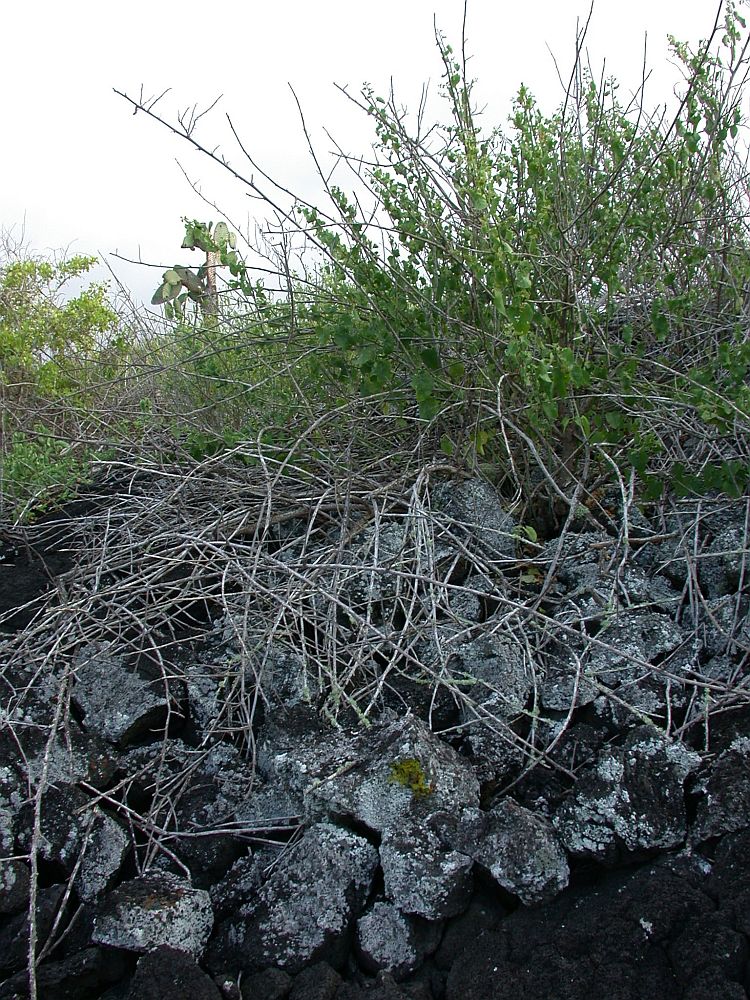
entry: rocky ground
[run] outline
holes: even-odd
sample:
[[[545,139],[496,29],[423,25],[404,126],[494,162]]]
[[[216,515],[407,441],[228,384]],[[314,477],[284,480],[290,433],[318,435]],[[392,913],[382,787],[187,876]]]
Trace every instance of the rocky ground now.
[[[622,489],[571,507],[554,537],[539,538],[485,482],[427,470],[405,483],[354,485],[349,492],[205,475],[186,482],[166,473],[112,480],[64,510],[0,536],[0,709],[0,998],[143,1000],[284,1000],[511,1000],[740,999],[750,991],[750,704],[746,502],[722,499],[640,508]]]

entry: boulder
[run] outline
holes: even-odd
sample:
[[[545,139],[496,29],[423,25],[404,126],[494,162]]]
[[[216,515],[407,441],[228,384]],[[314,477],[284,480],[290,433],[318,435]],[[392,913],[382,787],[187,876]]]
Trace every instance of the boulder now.
[[[130,846],[130,836],[120,824],[97,806],[92,805],[87,795],[72,785],[51,785],[45,793],[42,802],[38,851],[42,859],[59,864],[66,875],[74,875],[73,885],[79,897],[86,901],[95,899],[109,888],[117,877]],[[27,803],[20,812],[17,823],[19,847],[26,852],[30,851],[34,821],[34,803]]]
[[[516,896],[526,905],[537,904],[554,898],[568,885],[569,869],[566,854],[549,820],[505,797],[486,812],[479,810],[465,810],[457,817],[448,817],[443,820],[443,834],[455,848],[472,858],[506,891]]]
[[[468,904],[473,886],[471,857],[446,847],[435,831],[424,823],[399,824],[385,830],[379,850],[386,897],[403,913],[435,922],[459,914]]]
[[[359,961],[368,972],[375,973],[386,970],[397,981],[415,971],[422,963],[427,953],[434,950],[439,942],[441,930],[440,925],[420,923],[404,914],[393,903],[382,901],[374,904],[357,922],[356,948]]]
[[[125,882],[107,894],[100,904],[95,918],[92,939],[95,943],[137,952],[150,951],[162,945],[200,957],[213,927],[213,914],[208,892],[194,888],[184,879],[170,873],[154,871]]]
[[[125,1000],[177,1000],[222,1000],[222,994],[215,982],[202,970],[193,957],[181,950],[163,945],[149,951],[139,959],[137,967]]]
[[[279,858],[277,864],[259,887],[254,877],[249,879],[247,895],[232,915],[219,925],[209,956],[213,968],[246,967],[257,970],[271,965],[295,974],[311,962],[325,960],[338,967],[343,962],[349,945],[349,934],[353,921],[361,912],[369,894],[378,864],[377,850],[362,837],[331,824],[321,823],[308,829],[298,843]]]
[[[166,690],[164,678],[149,677],[140,670],[130,667],[123,658],[104,648],[88,648],[80,653],[75,668],[76,681],[73,690],[73,702],[82,715],[84,730],[98,735],[109,742],[121,746],[127,746],[145,737],[154,736],[164,731],[170,711],[177,707]]]
[[[378,722],[357,735],[333,762],[312,774],[304,797],[308,817],[344,817],[362,824],[377,832],[400,828],[415,820],[423,820],[433,812],[479,804],[479,783],[470,764],[447,744],[434,735],[425,724],[413,716]],[[333,733],[329,739],[340,746],[345,742]]]
[[[697,804],[695,819],[691,827],[691,841],[698,842],[750,826],[750,737],[739,737],[709,765],[697,779],[693,791],[700,796]]]
[[[507,510],[507,503],[488,482],[479,478],[457,481],[447,481],[435,484],[430,491],[431,510],[447,519],[452,533],[465,543],[469,551],[488,561],[515,560],[517,547],[517,522]]]
[[[611,747],[601,752],[594,763],[583,769],[577,778],[572,794],[555,812],[552,822],[566,849],[575,856],[612,860],[619,843],[629,851],[673,847],[685,841],[687,822],[683,786],[687,775],[700,765],[700,756],[683,745],[664,738],[656,731],[643,726],[632,733],[621,747]]]

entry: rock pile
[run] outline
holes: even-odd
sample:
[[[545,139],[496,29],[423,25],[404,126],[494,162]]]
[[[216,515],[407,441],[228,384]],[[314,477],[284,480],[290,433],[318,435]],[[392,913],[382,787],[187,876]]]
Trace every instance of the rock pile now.
[[[200,636],[146,647],[105,613],[58,657],[65,616],[50,630],[12,606],[15,548],[6,547],[3,602],[10,609],[3,649],[0,760],[0,1000],[29,997],[29,934],[36,954],[36,990],[42,1000],[220,1000],[455,1000],[740,999],[750,990],[750,713],[746,511],[717,502],[698,516],[618,508],[616,496],[573,512],[563,536],[532,542],[492,488],[479,480],[441,481],[430,492],[351,531],[331,520],[316,534],[302,515],[287,518],[232,556],[251,583],[228,590]],[[76,581],[74,569],[47,602],[60,609]]]

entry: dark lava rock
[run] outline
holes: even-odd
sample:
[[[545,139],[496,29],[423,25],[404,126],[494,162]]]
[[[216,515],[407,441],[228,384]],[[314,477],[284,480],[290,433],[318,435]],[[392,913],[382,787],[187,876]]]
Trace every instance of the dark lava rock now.
[[[74,553],[66,548],[64,543],[67,533],[59,527],[45,529],[40,525],[29,528],[0,531],[0,631],[10,632],[21,629],[30,623],[39,609],[38,599],[52,589],[56,576],[69,570],[74,563]]]
[[[124,956],[114,951],[91,947],[62,960],[44,963],[37,969],[37,986],[39,1000],[91,1000],[100,996],[106,988],[124,978],[130,970],[127,960]],[[25,1000],[29,995],[28,974],[25,970],[0,985],[0,1000]]]
[[[508,910],[497,898],[496,892],[482,891],[480,887],[474,895],[469,905],[465,911],[447,923],[442,939],[434,956],[435,965],[442,970],[449,970],[462,953],[478,939],[484,932],[496,930],[501,920],[508,916]]]
[[[750,825],[750,737],[739,737],[715,759],[698,779],[694,790],[700,795],[697,807],[695,820],[691,828],[691,840],[697,842],[741,829]]]
[[[0,924],[0,971],[16,971],[24,966],[27,958],[28,940],[28,915],[25,911],[13,915]],[[65,886],[56,885],[39,890],[37,897],[37,940],[44,942],[48,938],[65,896]]]
[[[29,870],[27,864],[19,860],[8,860],[2,859],[0,863],[0,915],[7,915],[16,913],[28,906],[28,900],[30,881]]]
[[[416,920],[402,913],[396,906],[388,902],[377,902],[359,920],[357,926],[356,951],[361,964],[369,972],[387,971],[396,980],[402,979],[419,968],[428,954],[434,951],[439,942],[443,927],[438,923]]]
[[[109,887],[117,876],[129,847],[129,836],[120,824],[96,806],[92,806],[88,797],[75,786],[65,785],[58,786],[52,785],[42,799],[39,853],[45,860],[57,863],[68,876],[74,874],[74,886],[81,900],[93,900]],[[30,847],[34,821],[34,806],[29,802],[21,811],[18,820],[18,842],[21,850],[28,851]]]
[[[148,671],[130,666],[124,658],[103,647],[91,647],[79,653],[75,671],[76,680],[73,690],[73,701],[83,716],[83,728],[118,746],[127,746],[142,738],[164,731],[169,712],[177,707],[171,695],[166,692],[164,678],[150,676]]]
[[[562,804],[553,817],[553,823],[570,854],[608,861],[614,857],[619,842],[629,851],[641,849],[670,848],[685,841],[687,821],[683,788],[686,776],[700,764],[700,756],[683,745],[663,738],[657,731],[644,727],[630,734],[622,746],[605,749],[592,765],[582,770],[575,784],[572,796]]]
[[[213,927],[213,915],[209,895],[206,891],[195,889],[183,879],[169,873],[156,871],[146,874],[122,884],[107,895],[100,905],[94,923],[93,940],[97,943],[133,951],[148,951],[162,944],[200,957]]]
[[[243,976],[241,983],[242,1000],[285,1000],[288,996],[294,981],[292,976],[282,970],[271,967],[264,970]]]
[[[149,952],[140,958],[129,991],[126,995],[126,1000],[187,1000],[222,1000],[222,993],[212,979],[198,965],[192,958],[183,951],[161,946]]]
[[[210,967],[221,970],[240,968],[259,969],[273,965],[295,974],[311,962],[325,960],[338,967],[344,960],[350,943],[349,933],[353,919],[360,914],[369,894],[378,863],[377,850],[363,838],[331,824],[316,824],[308,830],[297,844],[279,859],[272,872],[259,888],[251,874],[246,899],[230,917],[220,924],[209,951]]]
[[[432,995],[425,983],[419,982],[397,984],[389,973],[381,973],[375,982],[364,984],[357,984],[349,981],[343,985],[336,996],[336,1000],[432,1000]]]
[[[289,1000],[334,1000],[343,981],[340,975],[329,965],[325,962],[319,962],[305,969],[295,977],[289,996]]]
[[[485,812],[478,810],[464,810],[457,819],[448,816],[443,823],[443,833],[457,850],[473,858],[502,888],[518,897],[523,903],[528,905],[551,899],[568,885],[569,869],[566,855],[551,823],[544,817],[518,804],[509,798],[505,798]]]
[[[454,916],[462,911],[468,904],[473,884],[471,871],[473,864],[471,857],[445,846],[436,832],[425,825],[411,822],[385,830],[380,847],[380,861],[383,873],[385,895],[404,913],[435,921]]]
[[[711,919],[714,904],[702,890],[706,875],[697,863],[686,859],[645,867],[632,874],[609,877],[593,890],[571,890],[542,909],[520,909],[505,919],[496,930],[483,932],[455,961],[447,981],[446,1000],[575,1000],[682,1000],[683,988],[667,953],[669,943],[679,937],[688,921]]]
[[[236,748],[226,743],[219,743],[197,751],[178,739],[171,739],[159,744],[134,748],[124,755],[124,771],[138,774],[130,783],[131,791],[146,800],[168,800],[169,826],[174,835],[174,852],[189,869],[194,887],[205,888],[219,882],[244,849],[244,843],[232,832],[238,828],[239,810],[244,809],[243,818],[251,824],[254,817],[260,821],[257,808],[253,817],[250,804],[257,798],[257,784],[251,767]]]

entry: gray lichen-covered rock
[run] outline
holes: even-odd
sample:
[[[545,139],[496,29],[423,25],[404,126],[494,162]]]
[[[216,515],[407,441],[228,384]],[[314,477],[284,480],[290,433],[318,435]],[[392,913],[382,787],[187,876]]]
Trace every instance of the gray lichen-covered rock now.
[[[131,784],[132,791],[149,799],[169,797],[170,829],[174,835],[172,850],[188,866],[194,886],[204,889],[221,879],[231,865],[244,850],[246,836],[256,830],[265,832],[294,824],[280,822],[293,806],[280,790],[274,796],[273,789],[265,788],[248,760],[231,743],[217,742],[196,750],[177,738],[160,744],[134,748],[127,752],[128,770],[136,775]],[[292,811],[299,812],[299,804]]]
[[[153,872],[123,883],[107,895],[99,906],[94,922],[92,941],[107,946],[140,952],[148,951],[163,945],[201,957],[213,926],[213,913],[208,892],[194,888],[184,879],[167,872]]]
[[[750,602],[745,595],[736,594],[702,601],[695,616],[690,607],[685,610],[685,624],[694,629],[696,637],[705,654],[711,656],[726,655],[736,642],[745,650],[750,648]]]
[[[294,648],[269,635],[268,622],[262,615],[247,606],[247,600],[236,600],[227,602],[228,610],[221,623],[221,638],[213,659],[221,674],[219,701],[246,702],[246,717],[253,717],[253,703],[259,697],[273,705],[283,705],[288,708],[298,704],[310,704],[319,695],[319,679],[316,670],[310,670],[307,660]]]
[[[542,551],[542,561],[549,564],[553,559],[557,559],[557,582],[559,587],[571,597],[580,593],[596,592],[601,589],[603,583],[600,568],[602,556],[612,544],[612,539],[604,532],[568,532],[561,544],[559,539],[552,539],[546,543]]]
[[[423,961],[426,953],[438,945],[441,933],[440,925],[418,923],[404,914],[390,902],[378,902],[357,921],[356,947],[359,960],[366,970],[375,973],[386,970],[397,981],[412,973]]]
[[[450,660],[450,669],[455,680],[462,683],[467,693],[467,706],[464,710],[464,723],[469,724],[479,717],[491,716],[498,719],[510,719],[523,710],[532,689],[534,677],[533,666],[523,645],[508,636],[490,633],[457,646]]]
[[[540,686],[540,696],[542,704],[545,708],[558,712],[568,712],[574,702],[577,707],[591,703],[598,696],[598,687],[587,676],[582,640],[574,636],[569,636],[562,640],[553,640],[545,652],[544,669]]]
[[[50,786],[43,797],[40,824],[39,854],[43,859],[59,864],[67,875],[74,874],[74,886],[79,896],[86,901],[95,899],[111,885],[119,872],[130,844],[129,836],[116,820],[91,803],[87,796],[73,785]],[[34,803],[28,803],[20,812],[18,820],[18,844],[26,851],[30,847],[34,822]]]
[[[16,819],[20,807],[25,797],[19,780],[13,769],[8,766],[0,766],[0,914],[15,913],[27,905],[29,885],[29,874],[27,865],[21,859],[13,860]]]
[[[316,713],[304,706],[297,706],[287,712],[272,713],[260,729],[256,743],[256,760],[259,773],[267,783],[282,790],[284,794],[299,803],[299,809],[310,788],[318,784],[327,776],[347,767],[353,759],[355,734],[325,725]]]
[[[170,705],[163,680],[152,679],[129,667],[121,657],[112,654],[106,650],[92,649],[80,653],[75,671],[76,680],[73,691],[73,701],[83,716],[83,725],[86,730],[97,734],[113,744],[125,746],[152,732],[164,729]]]
[[[460,914],[468,904],[473,884],[471,871],[473,866],[472,858],[447,846],[429,826],[419,823],[402,823],[386,830],[383,835],[379,851],[386,895],[401,912],[433,921],[437,921]]]
[[[431,509],[447,516],[455,524],[451,526],[468,540],[470,549],[479,549],[479,554],[492,560],[515,559],[517,545],[516,522],[495,489],[483,479],[442,482],[431,488]]]
[[[666,739],[654,731],[644,727],[631,734],[622,747],[610,748],[601,753],[595,762],[581,773],[574,788],[573,795],[560,806],[553,817],[553,823],[565,847],[575,856],[588,856],[604,860],[612,858],[619,841],[629,850],[675,847],[686,837],[686,815],[683,785],[688,774],[700,765],[700,756],[683,745]]]
[[[652,612],[621,611],[597,633],[597,643],[590,655],[587,670],[598,677],[607,687],[636,686],[642,678],[650,676],[649,665],[658,658],[677,649],[685,638],[682,629],[666,616]]]
[[[750,737],[739,737],[709,765],[705,773],[699,777],[693,790],[701,796],[698,802],[695,820],[691,828],[691,839],[696,842],[735,831],[750,826]]]
[[[128,834],[119,823],[97,808],[94,808],[82,834],[81,863],[75,874],[73,885],[80,898],[85,901],[93,901],[109,888],[118,876],[130,846],[130,839]]]
[[[315,781],[310,783],[305,796],[307,812],[313,818],[332,816],[351,818],[378,832],[394,827],[398,828],[410,819],[427,817],[431,812],[478,804],[479,784],[470,764],[449,746],[434,735],[424,723],[412,716],[376,724],[358,735],[348,746],[344,760],[338,759],[319,772]],[[341,737],[333,733],[329,739],[341,742]]]
[[[6,915],[16,913],[28,906],[28,900],[30,884],[30,878],[27,864],[18,859],[1,858],[0,863],[0,915]],[[0,815],[0,823],[4,822]]]
[[[465,693],[461,714],[461,721],[466,740],[471,749],[478,776],[483,781],[502,778],[512,768],[522,763],[523,755],[510,724],[523,710],[533,689],[535,670],[524,647],[511,637],[490,633],[457,646],[448,664],[451,674]]]
[[[494,878],[503,889],[515,895],[526,905],[539,903],[553,898],[568,885],[569,869],[566,854],[550,822],[544,817],[518,804],[509,798],[505,798],[486,812],[478,810],[466,810],[452,823],[448,821],[447,835],[458,849],[469,855]]]
[[[330,824],[315,824],[294,847],[280,858],[267,879],[260,886],[252,879],[245,901],[219,927],[210,953],[213,967],[244,966],[258,969],[272,965],[295,974],[310,962],[326,959],[334,966],[342,962],[349,944],[348,935],[353,920],[360,914],[369,894],[378,863],[377,850],[362,837]]]
[[[699,580],[704,594],[711,599],[735,594],[738,590],[743,563],[747,566],[749,554],[748,550],[749,546],[744,521],[744,512],[739,520],[721,528],[701,555],[699,562]]]
[[[49,706],[35,698],[7,713],[0,704],[0,801],[12,791],[16,811],[27,797],[29,787],[36,788],[43,778],[46,784],[75,784],[82,781],[97,789],[106,787],[114,773],[116,766],[113,748],[94,734],[84,733],[72,718],[67,718],[64,726],[49,740],[47,713]]]

